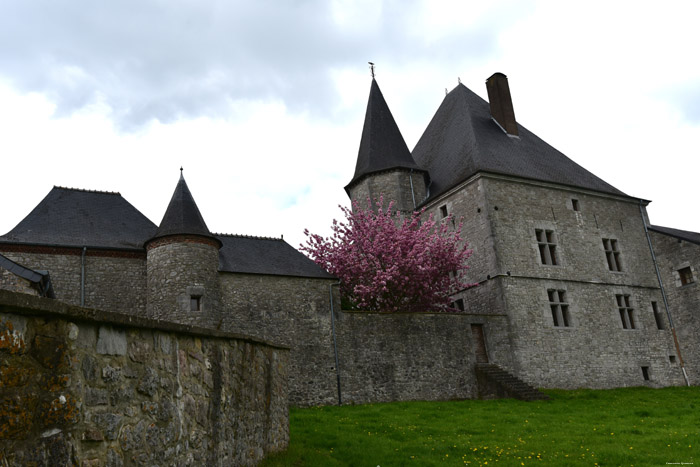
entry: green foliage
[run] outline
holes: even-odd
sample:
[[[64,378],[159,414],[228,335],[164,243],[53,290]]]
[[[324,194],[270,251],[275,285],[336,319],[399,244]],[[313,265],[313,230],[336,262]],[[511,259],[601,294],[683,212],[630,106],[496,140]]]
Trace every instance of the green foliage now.
[[[700,387],[663,389],[633,388],[606,390],[545,391],[552,397],[550,401],[524,402],[510,399],[482,401],[419,402],[300,409],[292,408],[290,412],[290,450],[269,459],[261,466],[393,466],[404,465],[427,466],[463,465],[480,466],[502,465],[577,466],[636,466],[665,465],[670,462],[700,463],[700,428],[695,407],[700,396]]]

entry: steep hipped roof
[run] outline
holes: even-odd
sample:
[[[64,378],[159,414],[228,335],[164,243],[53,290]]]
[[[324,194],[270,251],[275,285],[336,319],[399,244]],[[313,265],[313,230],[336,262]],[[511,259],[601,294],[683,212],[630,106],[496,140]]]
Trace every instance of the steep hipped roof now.
[[[314,278],[333,279],[333,276],[322,269],[311,260],[281,239],[240,236],[236,235],[216,235],[224,246],[220,249],[219,262],[219,271],[227,272],[305,277]]]
[[[659,226],[654,225],[650,225],[649,230],[659,233],[674,237],[675,238],[693,243],[700,245],[700,233],[689,231],[682,230]]]
[[[583,188],[606,193],[625,196],[622,192],[586,170],[519,124],[519,137],[508,136],[490,116],[490,104],[460,83],[445,98],[412,153],[414,160],[429,172],[432,183],[430,187],[430,200],[479,172],[501,174]]]
[[[371,87],[356,166],[355,173],[350,183],[346,186],[346,190],[364,176],[375,172],[397,168],[421,170],[412,157],[387,104],[375,79],[372,79]]]
[[[181,172],[180,178],[174,192],[163,218],[152,239],[174,235],[197,235],[211,238],[215,238],[208,229]]]
[[[131,249],[141,249],[143,245],[156,231],[156,226],[118,193],[91,191],[59,187],[54,187],[44,199],[13,229],[5,235],[0,237],[0,242],[52,245],[59,246]]]

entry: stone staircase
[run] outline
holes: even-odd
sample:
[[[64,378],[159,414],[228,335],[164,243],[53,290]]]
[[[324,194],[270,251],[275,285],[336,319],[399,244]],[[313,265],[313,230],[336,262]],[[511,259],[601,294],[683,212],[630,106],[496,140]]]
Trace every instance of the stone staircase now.
[[[476,372],[479,396],[481,398],[513,398],[525,401],[548,400],[550,397],[494,364],[484,363],[478,363],[476,366]]]

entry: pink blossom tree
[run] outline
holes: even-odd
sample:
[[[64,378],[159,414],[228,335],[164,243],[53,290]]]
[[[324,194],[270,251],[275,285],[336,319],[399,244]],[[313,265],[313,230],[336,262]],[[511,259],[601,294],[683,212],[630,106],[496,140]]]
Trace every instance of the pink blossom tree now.
[[[369,200],[367,209],[361,209],[355,204],[353,210],[340,206],[346,218],[344,222],[333,221],[331,237],[327,238],[304,231],[307,238],[306,245],[301,244],[301,250],[309,255],[312,260],[340,279],[342,295],[358,309],[395,312],[400,311],[429,311],[448,310],[451,302],[450,295],[473,285],[465,281],[463,272],[468,268],[466,263],[472,252],[461,238],[461,223],[452,230],[453,222],[448,218],[437,222],[431,214],[426,220],[421,220],[425,210],[413,213],[401,219],[393,212],[393,202],[384,210],[381,197],[376,203],[377,209],[372,211]]]

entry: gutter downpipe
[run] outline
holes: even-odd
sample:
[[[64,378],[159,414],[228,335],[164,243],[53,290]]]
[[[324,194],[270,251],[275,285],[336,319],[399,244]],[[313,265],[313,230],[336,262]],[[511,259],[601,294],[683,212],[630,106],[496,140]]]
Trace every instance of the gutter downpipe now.
[[[81,259],[81,275],[80,298],[80,306],[83,307],[85,306],[85,260],[87,248],[85,245],[82,250]]]
[[[409,178],[411,190],[413,205],[414,211],[416,207],[416,203],[414,189],[412,177],[413,173],[413,169],[410,169],[409,176]]]
[[[329,285],[330,306],[331,316],[331,323],[333,344],[335,361],[336,378],[337,382],[338,404],[339,406],[342,405],[341,390],[341,385],[339,368],[339,364],[337,344],[335,328],[334,310],[333,287],[334,286],[340,285],[340,281]]]
[[[671,329],[682,372],[687,386],[690,386],[689,380],[684,365],[684,363],[671,314],[665,290],[660,273],[657,260],[655,255],[647,226],[646,219],[644,215],[642,200],[640,199],[639,207],[644,227],[645,233],[648,243],[660,288],[666,312]]]

